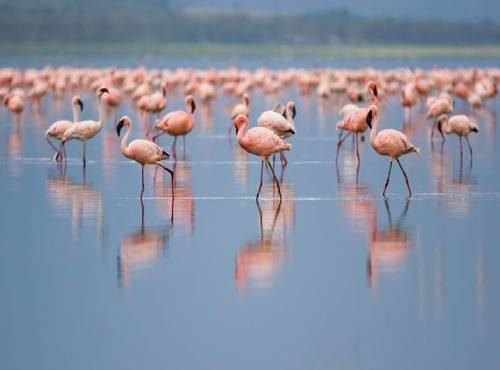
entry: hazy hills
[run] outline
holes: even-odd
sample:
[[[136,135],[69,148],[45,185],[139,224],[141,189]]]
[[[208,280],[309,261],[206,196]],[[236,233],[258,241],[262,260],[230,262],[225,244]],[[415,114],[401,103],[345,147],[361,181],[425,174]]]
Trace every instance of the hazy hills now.
[[[398,43],[421,44],[500,44],[500,24],[489,22],[458,23],[439,20],[419,20],[381,16],[361,16],[345,9],[314,10],[327,2],[320,0],[308,0],[308,12],[298,12],[305,9],[299,1],[279,2],[288,6],[279,13],[269,13],[264,1],[256,0],[250,13],[247,3],[239,0],[215,0],[219,7],[213,6],[207,12],[204,7],[196,8],[205,0],[188,0],[181,5],[175,0],[171,2],[160,0],[87,0],[83,1],[67,0],[0,0],[0,43],[44,42],[85,43],[93,42],[190,43],[194,42],[271,44],[322,44],[349,43],[377,43],[394,44]],[[350,8],[356,4],[373,3],[366,0],[351,0]],[[376,4],[392,4],[392,0],[378,0]],[[434,7],[439,8],[449,0],[442,0]],[[429,0],[421,0],[420,5],[429,4]],[[477,3],[488,3],[492,0],[481,0]],[[466,3],[462,0],[456,0],[457,4]],[[342,4],[343,0],[335,2]]]

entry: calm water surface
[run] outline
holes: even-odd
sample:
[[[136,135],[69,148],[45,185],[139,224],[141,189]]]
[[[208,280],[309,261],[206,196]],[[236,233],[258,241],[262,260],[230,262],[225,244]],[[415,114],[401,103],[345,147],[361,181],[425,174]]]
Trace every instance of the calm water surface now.
[[[177,163],[168,163],[177,170],[173,202],[169,178],[151,168],[146,171],[146,189],[143,204],[139,201],[141,167],[121,157],[114,118],[109,116],[103,130],[87,147],[89,161],[85,172],[81,169],[81,144],[73,141],[66,146],[70,159],[65,169],[52,162],[50,149],[42,134],[51,121],[70,116],[69,96],[60,104],[46,98],[41,115],[26,111],[19,124],[0,107],[0,236],[0,365],[1,369],[497,369],[500,365],[500,269],[499,226],[500,186],[497,121],[500,99],[490,102],[478,118],[481,132],[470,139],[475,152],[472,164],[467,149],[461,162],[457,137],[450,137],[442,149],[437,141],[432,149],[428,139],[429,129],[422,110],[415,111],[411,124],[403,124],[403,113],[397,97],[383,104],[381,126],[403,129],[422,150],[421,155],[408,155],[402,160],[413,186],[414,196],[408,201],[401,172],[395,166],[387,200],[380,196],[389,162],[375,154],[366,140],[361,146],[361,166],[357,180],[355,159],[349,139],[341,152],[338,169],[335,164],[337,107],[289,91],[268,99],[255,90],[252,95],[251,121],[277,100],[295,99],[298,108],[297,129],[282,185],[285,201],[272,201],[273,189],[268,175],[259,205],[254,200],[260,168],[258,158],[245,155],[226,134],[232,98],[219,95],[211,109],[200,105],[196,118],[197,125]],[[142,135],[135,110],[126,101],[115,115],[129,114],[135,122],[134,137]],[[83,118],[96,117],[93,95],[82,94],[86,107]],[[182,95],[169,96],[168,110],[182,107]],[[168,149],[171,139],[165,136],[159,142]],[[458,101],[457,112],[468,110]]]

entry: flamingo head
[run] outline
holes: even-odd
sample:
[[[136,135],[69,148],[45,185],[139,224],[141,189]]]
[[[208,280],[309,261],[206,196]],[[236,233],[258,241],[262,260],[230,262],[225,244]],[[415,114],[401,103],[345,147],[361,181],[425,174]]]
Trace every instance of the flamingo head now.
[[[118,122],[116,127],[117,135],[120,136],[121,128],[122,130],[123,126],[129,126],[131,121],[130,122],[130,118],[127,116],[123,116]]]
[[[234,120],[234,125],[236,130],[236,134],[238,134],[239,131],[243,126],[248,125],[248,118],[247,116],[243,114],[238,114]]]
[[[97,94],[98,98],[102,98],[101,97],[104,93],[108,93],[109,95],[109,91],[106,87],[102,87],[98,89]]]
[[[443,127],[442,127],[444,123],[448,121],[449,118],[448,117],[446,114],[443,114],[438,117],[436,121],[437,123],[437,128],[438,130],[442,135],[443,131]]]
[[[185,102],[186,106],[190,106],[191,110],[191,114],[193,114],[195,112],[196,106],[194,99],[192,95],[188,95],[187,97],[186,95]]]
[[[371,105],[369,108],[366,119],[366,122],[369,128],[372,129],[372,122],[374,118],[378,116],[379,112],[378,107],[375,105]]]
[[[294,119],[296,115],[296,109],[295,102],[291,101],[290,100],[287,104],[285,112],[286,113],[282,115],[286,118],[288,118],[289,113],[291,117],[293,119]]]
[[[367,89],[376,97],[378,97],[378,91],[377,84],[372,80],[370,81],[369,81],[367,85]]]
[[[250,102],[249,94],[248,93],[244,93],[243,96],[242,96],[246,106],[249,106]]]
[[[80,108],[80,111],[83,111],[84,106],[82,101],[79,96],[74,96],[72,100],[72,103],[75,107],[77,104]]]

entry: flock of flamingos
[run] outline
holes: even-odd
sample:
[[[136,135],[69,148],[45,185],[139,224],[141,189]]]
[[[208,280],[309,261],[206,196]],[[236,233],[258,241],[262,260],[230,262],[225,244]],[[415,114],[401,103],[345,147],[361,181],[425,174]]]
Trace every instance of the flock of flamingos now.
[[[410,118],[412,109],[421,103],[426,105],[426,117],[431,128],[430,140],[445,140],[446,135],[456,134],[460,140],[460,152],[462,157],[462,138],[467,142],[471,157],[473,152],[468,136],[480,131],[472,113],[481,108],[497,95],[497,86],[500,80],[500,69],[448,69],[414,70],[408,69],[374,70],[292,69],[278,70],[260,69],[251,71],[233,68],[201,70],[184,69],[170,70],[148,70],[144,68],[127,69],[51,68],[22,70],[11,68],[0,69],[0,95],[6,108],[18,119],[28,103],[38,108],[49,93],[60,99],[78,92],[93,91],[97,94],[98,120],[80,120],[79,116],[84,107],[78,94],[71,99],[73,119],[62,119],[46,125],[45,138],[54,152],[54,162],[67,161],[65,143],[71,140],[81,141],[83,146],[82,166],[86,165],[86,142],[96,136],[102,129],[105,115],[113,111],[127,98],[134,102],[142,118],[145,138],[129,141],[133,128],[133,121],[125,115],[116,122],[116,132],[119,137],[123,128],[127,129],[119,147],[123,155],[141,165],[142,173],[141,200],[144,192],[144,166],[149,165],[159,166],[170,174],[173,182],[175,173],[161,162],[172,156],[177,159],[176,145],[178,136],[186,137],[195,125],[194,113],[198,104],[210,105],[217,94],[226,94],[242,99],[228,114],[229,135],[236,133],[237,142],[245,151],[261,158],[260,180],[256,196],[258,200],[262,186],[264,167],[269,170],[281,201],[280,182],[277,178],[275,156],[279,156],[279,163],[283,168],[288,164],[285,153],[293,148],[289,142],[296,133],[295,116],[300,109],[293,101],[279,102],[260,114],[254,126],[249,128],[250,94],[253,89],[258,89],[270,96],[295,86],[302,95],[315,94],[323,100],[336,100],[341,118],[335,127],[340,131],[336,154],[348,136],[352,136],[359,168],[360,161],[358,143],[366,134],[374,151],[389,158],[389,168],[383,190],[384,197],[389,183],[393,162],[396,161],[404,176],[409,197],[411,193],[410,181],[400,161],[401,156],[420,151],[403,132],[393,129],[379,129],[383,124],[383,102],[390,96],[399,95],[406,119]],[[185,108],[166,113],[168,94],[181,91],[185,96]],[[470,115],[452,115],[457,98],[470,105]],[[173,136],[173,143],[169,153],[156,143],[162,134]]]

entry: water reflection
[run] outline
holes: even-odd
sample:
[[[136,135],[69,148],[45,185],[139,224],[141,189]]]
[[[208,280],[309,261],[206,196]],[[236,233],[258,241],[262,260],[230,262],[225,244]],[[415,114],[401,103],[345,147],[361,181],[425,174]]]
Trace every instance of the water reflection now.
[[[375,213],[370,227],[369,240],[369,250],[367,266],[367,272],[368,284],[370,288],[376,286],[380,273],[388,273],[397,272],[399,268],[406,258],[411,241],[410,235],[403,226],[409,207],[410,201],[407,199],[402,212],[395,223],[393,221],[390,207],[387,198],[384,203],[389,225],[385,227],[378,226],[377,213]]]
[[[365,232],[368,228],[376,212],[376,202],[374,197],[366,185],[358,183],[359,163],[356,159],[355,155],[352,151],[350,154],[342,157],[342,166],[336,165],[337,181],[337,194],[340,199],[340,203],[345,214],[354,222],[355,230]]]
[[[471,194],[472,188],[475,182],[472,173],[472,157],[466,160],[460,155],[458,159],[452,160],[449,155],[444,149],[443,143],[431,145],[431,152],[429,156],[429,162],[431,177],[432,181],[435,183],[437,192],[448,195],[442,201],[445,207],[453,215],[457,217],[464,217],[469,213],[471,205]]]
[[[260,239],[247,242],[240,247],[236,260],[235,279],[237,289],[242,293],[248,285],[259,288],[268,288],[273,286],[276,280],[276,276],[282,268],[284,263],[287,258],[290,245],[289,246],[288,236],[293,229],[294,217],[294,202],[287,195],[283,201],[276,200],[266,201],[262,203],[257,202],[256,205],[258,213],[260,230]],[[282,191],[288,192],[292,191],[288,184],[283,184]],[[267,191],[272,191],[272,186],[266,186]]]
[[[140,202],[141,210],[141,226],[136,232],[125,235],[122,239],[117,263],[118,271],[118,277],[119,281],[122,286],[130,286],[134,271],[146,268],[150,266],[161,256],[167,245],[170,233],[170,226],[161,227],[156,229],[149,228],[145,228],[144,223],[144,204],[141,198]]]
[[[192,235],[194,231],[194,207],[193,192],[191,186],[191,167],[189,161],[176,161],[173,166],[174,176],[174,187],[173,192],[169,185],[166,171],[154,171],[156,178],[153,178],[154,184],[154,193],[156,200],[157,210],[165,217],[170,217],[172,223],[182,226],[189,235]]]
[[[66,174],[66,165],[57,165],[57,177],[50,172],[47,176],[46,183],[46,187],[49,199],[55,209],[57,214],[64,216],[71,212],[72,226],[72,236],[74,240],[78,240],[81,233],[83,222],[84,220],[95,221],[99,244],[101,244],[104,225],[104,213],[103,197],[102,193],[96,190],[91,186],[85,183],[85,175],[83,175],[83,183],[73,182]]]

